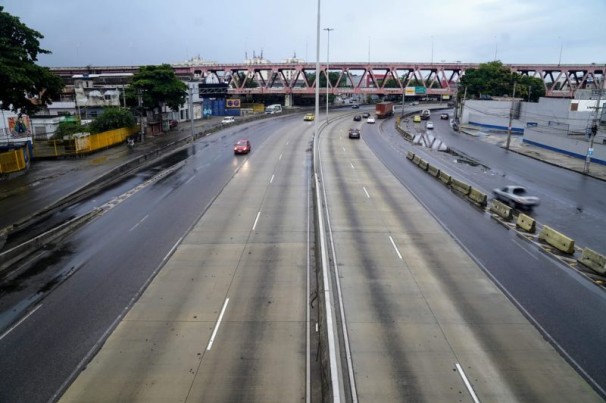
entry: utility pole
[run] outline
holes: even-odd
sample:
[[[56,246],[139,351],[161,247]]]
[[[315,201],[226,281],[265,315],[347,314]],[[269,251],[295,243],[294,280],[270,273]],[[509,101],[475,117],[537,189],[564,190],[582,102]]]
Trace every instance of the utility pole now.
[[[591,161],[591,157],[593,153],[593,146],[595,137],[597,134],[598,128],[601,121],[600,106],[601,101],[601,97],[603,89],[599,87],[598,92],[598,98],[596,106],[596,115],[593,121],[590,131],[590,143],[587,151],[586,158],[583,171],[585,173],[589,173],[589,166]]]
[[[513,116],[515,99],[516,87],[517,82],[514,82],[512,99],[512,103],[511,105],[509,119],[508,130],[508,134],[506,144],[506,149],[509,150],[511,137],[512,125]]]
[[[329,58],[330,36],[330,31],[331,31],[335,30],[332,28],[324,28],[325,31],[327,31],[327,54],[326,75],[326,121],[328,125],[328,119],[329,95]]]
[[[189,110],[191,126],[191,130],[192,142],[194,139],[194,115],[193,98],[193,94],[195,86],[195,82],[194,84],[190,83],[189,94]]]

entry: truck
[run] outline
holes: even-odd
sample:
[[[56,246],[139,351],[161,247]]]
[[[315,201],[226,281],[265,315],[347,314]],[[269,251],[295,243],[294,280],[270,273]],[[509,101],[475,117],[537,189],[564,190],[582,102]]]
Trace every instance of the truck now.
[[[420,114],[422,120],[429,120],[429,119],[431,115],[430,110],[426,109],[421,112],[421,116]]]
[[[389,117],[393,115],[393,109],[394,105],[393,102],[381,102],[376,104],[375,114],[378,119],[383,119]]]

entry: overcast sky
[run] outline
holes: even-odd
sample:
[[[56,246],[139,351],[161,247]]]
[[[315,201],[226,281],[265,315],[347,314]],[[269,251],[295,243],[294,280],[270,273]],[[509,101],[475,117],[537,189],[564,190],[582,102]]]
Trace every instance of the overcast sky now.
[[[52,67],[93,65],[98,66],[139,65],[182,62],[195,56],[220,63],[240,63],[255,53],[273,62],[280,62],[294,55],[309,62],[316,62],[317,0],[233,0],[224,2],[204,0],[107,0],[99,1],[75,0],[0,0],[6,12],[18,17],[28,26],[43,34],[42,47],[53,53],[39,57],[39,64]],[[604,28],[606,13],[606,0],[565,1],[559,0],[321,0],[321,28],[334,28],[330,33],[330,60],[342,62],[448,62],[457,61],[479,63],[497,59],[507,64],[536,63],[588,63],[606,64],[606,38]],[[321,30],[320,62],[326,60],[327,31]]]

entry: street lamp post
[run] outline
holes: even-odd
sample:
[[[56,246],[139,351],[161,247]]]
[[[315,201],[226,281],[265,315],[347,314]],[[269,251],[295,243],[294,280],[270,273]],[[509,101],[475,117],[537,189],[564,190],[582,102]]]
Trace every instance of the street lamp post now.
[[[6,132],[6,125],[4,111],[3,106],[3,102],[4,101],[0,100],[0,110],[2,114],[2,132],[4,137],[8,137],[7,133]]]
[[[328,125],[328,117],[329,97],[329,57],[330,35],[330,31],[331,31],[335,30],[331,28],[324,28],[325,31],[327,31],[327,54],[326,75],[326,121]]]
[[[586,155],[583,171],[586,175],[589,171],[589,167],[591,162],[591,157],[593,153],[593,148],[595,136],[597,135],[598,128],[601,122],[600,103],[601,105],[602,93],[603,89],[601,87],[598,91],[598,97],[596,105],[596,115],[594,120],[590,129],[590,141],[588,149]]]

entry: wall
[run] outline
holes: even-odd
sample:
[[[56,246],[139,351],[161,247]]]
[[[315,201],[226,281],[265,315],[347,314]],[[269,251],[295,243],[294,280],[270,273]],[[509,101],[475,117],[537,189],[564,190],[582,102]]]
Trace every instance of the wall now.
[[[555,135],[548,131],[541,130],[541,128],[527,128],[524,133],[523,142],[565,154],[581,159],[585,159],[590,143],[580,136],[567,136]],[[601,164],[606,165],[606,144],[596,141],[604,138],[596,136],[596,140],[593,146],[592,162],[596,162]]]
[[[536,103],[520,102],[519,118],[512,120],[512,131],[523,132],[525,128],[530,126],[549,127],[555,132],[564,132],[564,134],[584,134],[595,115],[592,109],[588,109],[587,102],[593,102],[595,106],[595,101],[588,101],[583,103],[582,111],[571,111],[571,103],[577,103],[581,100],[542,98]],[[489,129],[507,130],[512,102],[511,100],[466,100],[464,106],[461,120],[462,124],[472,124]]]

